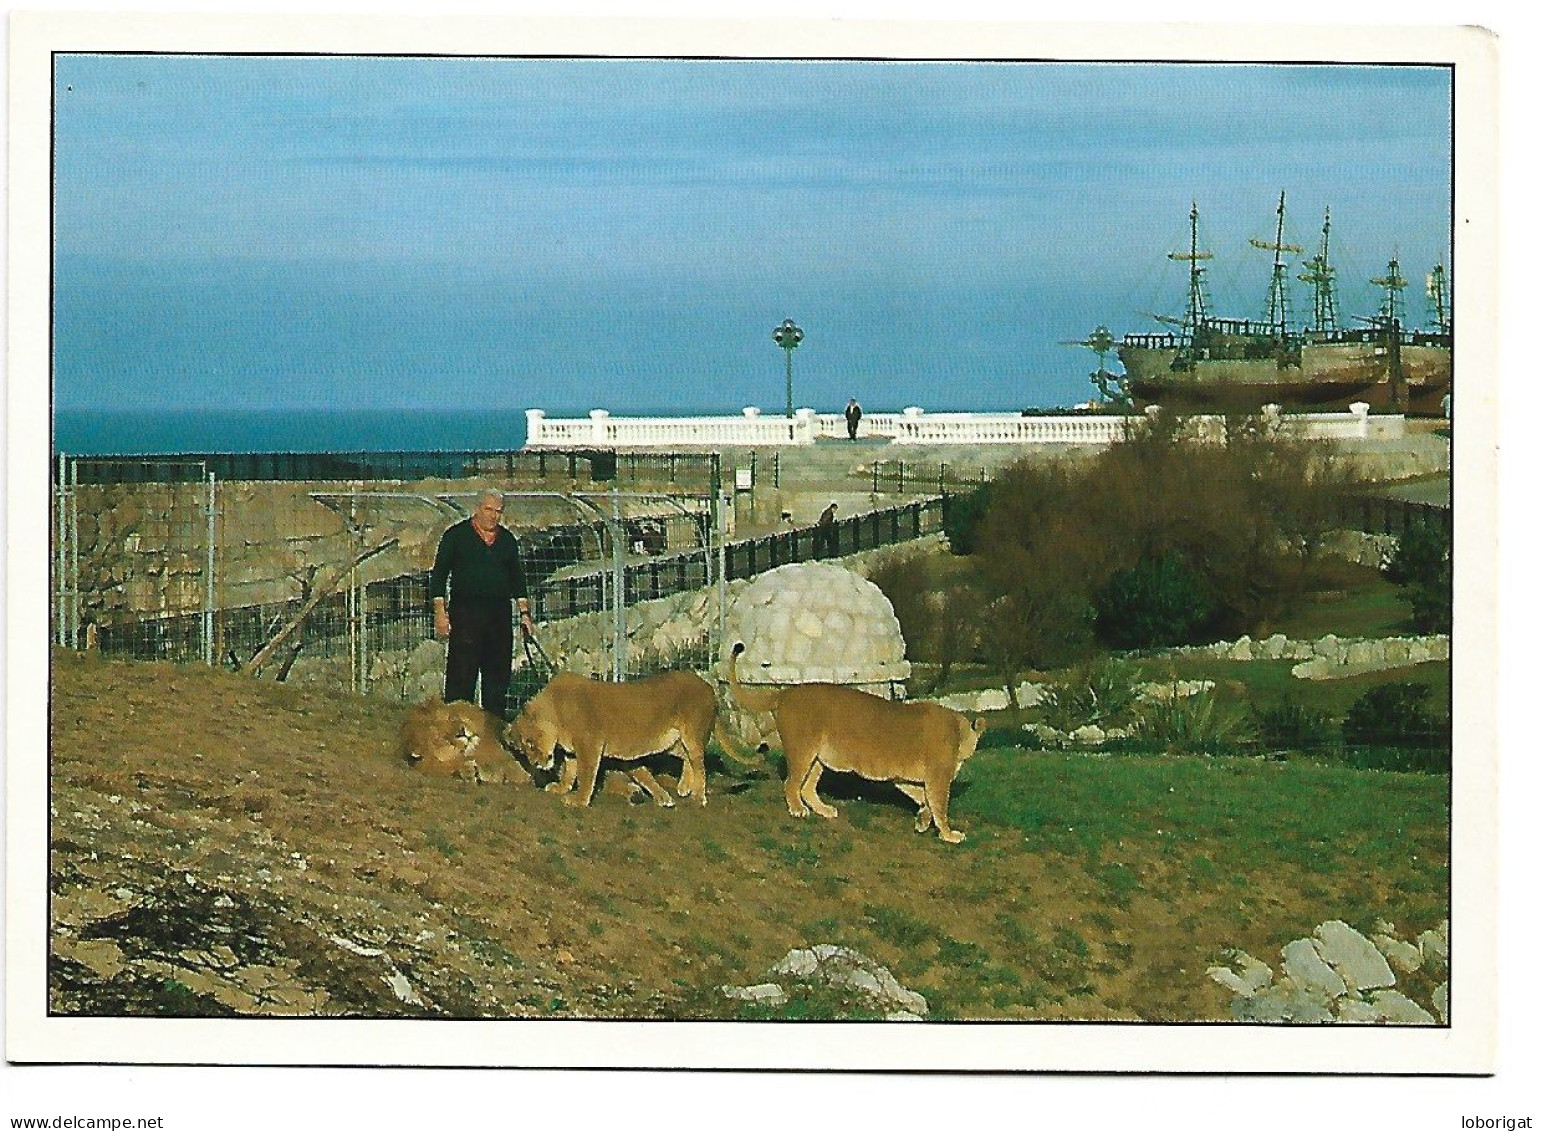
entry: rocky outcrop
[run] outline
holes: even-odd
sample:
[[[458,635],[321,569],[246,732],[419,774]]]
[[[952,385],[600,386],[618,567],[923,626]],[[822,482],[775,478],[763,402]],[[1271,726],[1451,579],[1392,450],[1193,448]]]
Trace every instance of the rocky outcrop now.
[[[776,1008],[787,1005],[796,996],[822,991],[836,999],[834,1011],[843,1017],[877,1015],[886,1020],[916,1021],[924,1019],[929,1009],[925,997],[901,985],[888,969],[853,949],[830,944],[819,944],[807,949],[793,949],[768,972],[774,980],[746,987],[723,986],[720,991],[729,999]]]
[[[1428,994],[1428,1009],[1399,988],[1395,968],[1408,976],[1422,971],[1424,983],[1445,973],[1449,920],[1435,930],[1422,932],[1417,945],[1398,939],[1393,925],[1378,921],[1369,938],[1339,919],[1319,924],[1311,937],[1294,940],[1282,947],[1280,972],[1239,949],[1226,952],[1228,965],[1208,968],[1208,977],[1234,993],[1230,1012],[1239,1021],[1306,1024],[1346,1023],[1357,1024],[1447,1024],[1449,982],[1442,979]]]

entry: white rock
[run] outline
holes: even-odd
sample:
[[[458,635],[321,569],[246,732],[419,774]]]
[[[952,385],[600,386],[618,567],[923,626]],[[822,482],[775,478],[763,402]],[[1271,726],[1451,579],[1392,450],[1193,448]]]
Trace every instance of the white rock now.
[[[407,1004],[422,1007],[423,1003],[414,990],[407,978],[398,971],[393,970],[390,975],[384,978],[398,999]]]
[[[1344,979],[1322,959],[1312,941],[1307,939],[1298,939],[1282,947],[1283,972],[1293,982],[1307,992],[1317,993],[1326,998],[1335,998],[1343,995],[1347,990]]]
[[[1236,968],[1247,993],[1256,993],[1267,987],[1273,981],[1273,972],[1269,966],[1242,950],[1234,950],[1227,955]]]
[[[753,986],[745,987],[721,986],[721,993],[732,999],[776,1006],[786,1004],[790,995],[777,983],[762,983]]]
[[[772,968],[772,973],[783,976],[803,979],[812,975],[820,963],[813,950],[801,949],[794,949]]]
[[[1448,982],[1442,982],[1432,993],[1432,1003],[1442,1024],[1449,1024],[1448,1012],[1449,1008],[1449,986]]]
[[[1364,1024],[1375,1024],[1379,1018],[1379,1013],[1375,1006],[1359,998],[1346,996],[1337,1002],[1337,1018],[1341,1023]]]
[[[1314,932],[1318,953],[1343,979],[1348,988],[1362,990],[1392,986],[1397,981],[1385,958],[1369,939],[1341,920],[1333,920],[1319,925]]]
[[[1417,946],[1397,939],[1387,934],[1377,934],[1372,936],[1372,941],[1395,969],[1407,973],[1415,972],[1421,967],[1423,960],[1422,955]]]
[[[1378,1019],[1395,1024],[1436,1024],[1435,1018],[1415,1002],[1395,990],[1379,990],[1372,994],[1372,1003],[1376,1010]]]
[[[1446,938],[1442,933],[1428,929],[1418,936],[1417,944],[1424,963],[1433,969],[1440,970],[1445,968],[1448,961],[1448,946]]]

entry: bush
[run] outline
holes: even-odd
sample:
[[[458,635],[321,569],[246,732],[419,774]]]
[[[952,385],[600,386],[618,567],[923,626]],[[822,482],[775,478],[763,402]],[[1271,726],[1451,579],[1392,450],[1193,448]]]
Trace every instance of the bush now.
[[[1410,604],[1412,625],[1420,632],[1450,632],[1452,622],[1452,570],[1450,537],[1444,530],[1431,523],[1417,523],[1407,528],[1399,539],[1397,547],[1382,573],[1401,588],[1403,597]]]
[[[1134,666],[1117,660],[1104,660],[1073,669],[1061,680],[1046,686],[1037,705],[1042,721],[1055,729],[1067,733],[1087,725],[1102,725],[1127,718],[1139,699],[1140,687]]]
[[[963,556],[971,555],[976,550],[978,531],[982,520],[990,508],[992,499],[992,485],[988,483],[964,493],[945,496],[943,508],[943,528],[952,553]]]
[[[968,565],[964,562],[954,563],[943,557],[915,555],[885,562],[873,570],[869,578],[889,599],[901,629],[910,661],[937,665],[931,684],[919,687],[920,694],[931,695],[946,683],[955,665],[969,659],[978,647],[981,598],[964,571],[949,567]]]
[[[1449,559],[1450,548],[1449,541],[1444,532],[1432,523],[1420,522],[1409,526],[1402,534],[1392,555],[1383,571],[1384,576],[1395,584],[1405,585],[1436,580],[1440,575],[1443,566]]]
[[[1259,739],[1267,748],[1275,749],[1315,750],[1336,745],[1339,739],[1334,721],[1327,713],[1305,705],[1293,699],[1288,699],[1273,706],[1254,710],[1253,720]]]
[[[1143,649],[1192,643],[1199,639],[1201,628],[1214,616],[1214,604],[1198,575],[1176,556],[1141,559],[1133,568],[1116,571],[1094,596],[1097,636],[1110,647],[1125,649]]]
[[[1212,755],[1233,753],[1255,741],[1257,736],[1252,718],[1242,705],[1222,698],[1211,690],[1189,695],[1180,695],[1175,684],[1167,696],[1145,701],[1141,706],[1134,730],[1135,738],[1167,753]]]
[[[1343,741],[1350,746],[1427,747],[1450,745],[1450,719],[1437,719],[1425,705],[1432,691],[1427,685],[1404,682],[1380,684],[1365,693],[1350,706],[1343,724]]]

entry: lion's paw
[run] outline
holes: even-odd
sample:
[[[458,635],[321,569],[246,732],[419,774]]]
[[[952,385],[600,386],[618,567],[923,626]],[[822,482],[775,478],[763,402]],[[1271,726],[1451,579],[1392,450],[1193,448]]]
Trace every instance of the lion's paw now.
[[[959,843],[965,840],[965,835],[962,831],[956,830],[951,830],[945,831],[939,830],[939,838],[945,842],[953,844]]]

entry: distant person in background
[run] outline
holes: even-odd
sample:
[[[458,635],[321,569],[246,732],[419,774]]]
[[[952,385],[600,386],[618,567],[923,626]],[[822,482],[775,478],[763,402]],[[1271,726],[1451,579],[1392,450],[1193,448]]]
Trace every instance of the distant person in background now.
[[[862,415],[861,407],[855,398],[850,398],[845,409],[845,417],[849,439],[853,441],[857,438],[858,425]]]
[[[815,538],[815,558],[835,556],[837,550],[835,521],[836,503],[832,500],[829,505],[820,515],[816,523]]]
[[[439,541],[430,583],[436,637],[449,640],[443,700],[472,702],[480,678],[482,708],[498,717],[504,718],[513,657],[512,607],[517,603],[521,634],[532,635],[533,628],[524,573],[515,537],[499,523],[505,506],[501,492],[483,491],[470,518],[449,527]]]

